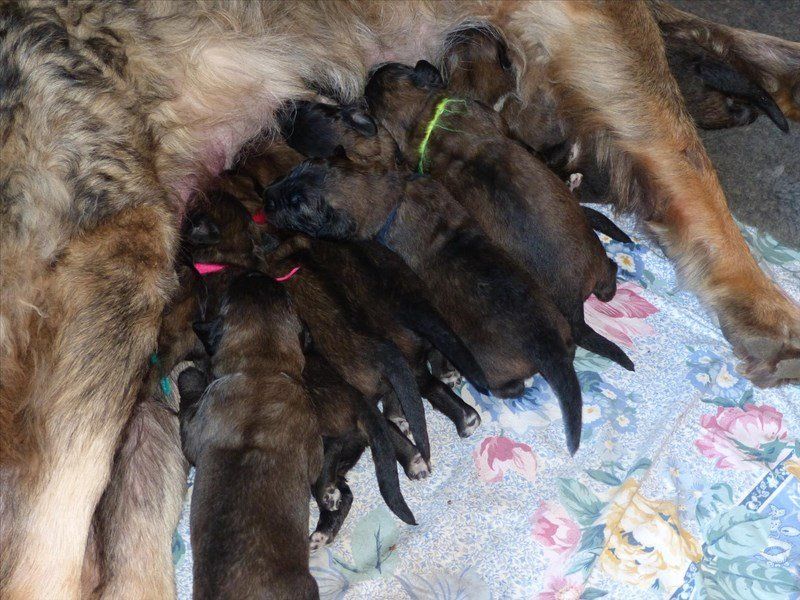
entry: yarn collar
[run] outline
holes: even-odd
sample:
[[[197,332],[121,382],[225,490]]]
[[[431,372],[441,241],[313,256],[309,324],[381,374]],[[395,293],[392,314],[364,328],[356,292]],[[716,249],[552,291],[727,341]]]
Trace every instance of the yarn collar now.
[[[440,122],[443,116],[454,114],[460,112],[449,107],[456,104],[466,106],[466,100],[462,99],[444,97],[440,100],[436,106],[433,116],[426,126],[424,135],[418,147],[419,162],[418,163],[418,172],[424,175],[424,170],[427,159],[428,144],[435,129],[444,129],[450,131],[454,131],[444,126]]]
[[[386,238],[389,233],[391,228],[395,222],[400,205],[398,204],[390,213],[387,218],[383,225],[376,236],[376,240],[380,243],[386,246]]]
[[[220,263],[194,263],[194,267],[200,275],[206,275],[220,272],[228,268],[229,265]],[[292,268],[287,274],[274,278],[274,281],[281,283],[290,280],[300,269],[299,265]]]

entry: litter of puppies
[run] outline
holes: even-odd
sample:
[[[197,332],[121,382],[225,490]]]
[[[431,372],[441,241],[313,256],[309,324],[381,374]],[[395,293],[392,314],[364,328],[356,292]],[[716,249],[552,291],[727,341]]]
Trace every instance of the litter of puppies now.
[[[183,328],[193,327],[207,354],[179,376],[181,439],[186,457],[196,468],[191,521],[195,597],[253,597],[266,588],[276,597],[313,597],[314,585],[307,568],[309,551],[334,540],[354,500],[345,476],[369,446],[377,482],[386,504],[405,523],[417,524],[401,493],[396,462],[412,481],[431,476],[430,447],[422,397],[451,420],[462,437],[470,436],[480,424],[480,415],[439,378],[433,365],[450,364],[481,392],[509,398],[523,393],[524,381],[539,372],[555,391],[563,414],[567,450],[573,454],[579,449],[582,418],[581,390],[573,365],[576,346],[604,355],[630,371],[635,367],[624,351],[585,324],[582,304],[591,294],[606,302],[616,294],[616,264],[607,257],[593,229],[623,241],[631,240],[602,214],[581,206],[568,185],[537,155],[512,136],[497,108],[513,89],[503,89],[504,49],[492,38],[484,35],[471,43],[467,61],[463,44],[453,43],[448,68],[459,73],[449,90],[437,68],[422,60],[414,67],[390,62],[371,72],[361,104],[345,106],[299,101],[282,112],[283,137],[265,153],[246,154],[218,183],[207,204],[187,215],[180,268],[192,272],[181,280]],[[309,501],[313,497],[321,510],[318,524],[308,540]],[[491,89],[470,89],[471,81],[492,81]],[[189,297],[196,299],[193,311],[184,307]]]

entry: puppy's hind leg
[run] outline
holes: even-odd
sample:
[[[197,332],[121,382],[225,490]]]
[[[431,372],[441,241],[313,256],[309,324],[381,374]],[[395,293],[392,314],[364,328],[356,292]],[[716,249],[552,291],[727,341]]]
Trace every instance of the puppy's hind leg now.
[[[451,420],[455,425],[459,435],[465,438],[470,436],[477,428],[481,422],[480,416],[475,409],[466,403],[446,385],[427,372],[419,375],[420,383],[420,388],[424,397],[428,400],[435,409],[441,412]]]
[[[403,468],[408,478],[414,480],[426,479],[430,474],[430,468],[417,447],[408,440],[393,423],[389,423],[389,432],[392,445],[394,448],[396,459]]]
[[[315,530],[310,537],[310,549],[312,552],[321,547],[332,543],[340,530],[350,510],[353,500],[353,494],[346,482],[342,479],[338,484],[337,488],[340,494],[340,502],[338,507],[334,512],[326,509],[321,509],[319,519]]]

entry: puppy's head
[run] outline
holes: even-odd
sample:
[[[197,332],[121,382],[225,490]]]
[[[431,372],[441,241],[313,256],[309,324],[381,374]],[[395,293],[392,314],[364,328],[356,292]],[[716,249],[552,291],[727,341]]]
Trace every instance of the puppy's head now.
[[[499,111],[508,96],[515,93],[517,85],[516,70],[513,62],[513,56],[504,40],[496,30],[485,28],[472,28],[454,32],[449,38],[445,45],[447,49],[443,61],[443,68],[448,88],[459,96],[473,98]]]
[[[350,239],[370,234],[375,227],[379,229],[380,225],[396,203],[402,190],[399,185],[399,177],[392,172],[383,172],[365,168],[349,160],[340,147],[330,159],[313,159],[306,161],[296,168],[286,177],[267,188],[264,198],[264,207],[271,224],[279,228],[300,232],[313,237],[332,239]]]
[[[341,146],[351,161],[379,168],[394,168],[396,164],[396,152],[394,142],[385,129],[379,127],[363,106],[357,105],[337,106],[321,103],[297,102],[281,116],[281,128],[288,145],[308,158],[328,158],[333,156]]]
[[[254,231],[250,213],[236,198],[225,192],[215,191],[210,194],[206,206],[189,214],[184,227],[183,236],[192,258],[193,262],[221,263],[246,267],[252,265],[252,255]]]
[[[443,91],[445,87],[441,74],[433,65],[421,59],[414,67],[398,63],[387,63],[378,67],[370,76],[365,87],[365,98],[371,114],[391,132],[397,141],[403,137],[400,133],[405,131],[414,125],[419,111],[431,94]]]

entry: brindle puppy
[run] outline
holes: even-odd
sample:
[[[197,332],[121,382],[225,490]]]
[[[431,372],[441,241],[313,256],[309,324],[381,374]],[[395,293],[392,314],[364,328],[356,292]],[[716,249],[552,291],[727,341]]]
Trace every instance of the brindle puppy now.
[[[353,384],[368,400],[367,404],[373,407],[393,390],[399,390],[405,403],[413,402],[411,411],[404,411],[405,404],[400,403],[410,428],[422,440],[416,446],[392,427],[370,419],[374,412],[359,406],[351,407],[349,413],[358,415],[362,422],[361,426],[369,437],[380,491],[389,508],[400,518],[410,524],[417,524],[402,496],[393,457],[400,462],[409,479],[422,479],[429,475],[427,433],[420,398],[411,372],[394,346],[359,330],[357,324],[335,318],[338,307],[331,305],[337,300],[329,297],[315,297],[313,291],[308,299],[293,292],[294,305],[304,322],[313,324],[310,331],[321,341],[323,352],[335,365],[346,381]],[[232,266],[249,268],[257,264],[263,266],[264,243],[271,251],[278,242],[269,232],[269,227],[255,224],[246,209],[234,197],[224,193],[215,193],[207,211],[191,215],[188,235],[194,245],[193,256],[197,266],[211,270],[211,275],[203,278],[203,283],[213,282]],[[202,303],[203,310],[213,313],[220,308],[214,304],[220,295],[206,294]],[[213,334],[207,321],[196,326],[198,333],[206,340]],[[291,267],[280,266],[277,277],[291,271]],[[341,350],[338,343],[345,339],[351,341],[347,349]],[[254,240],[262,258],[254,256]],[[290,277],[284,285],[294,284],[298,278]],[[281,253],[277,252],[269,257],[274,262]],[[304,273],[303,281],[309,280],[311,273]],[[347,351],[356,349],[352,355]]]
[[[376,242],[331,242],[315,239],[305,253],[305,262],[311,262],[318,271],[335,283],[348,304],[371,331],[396,344],[416,373],[418,384],[423,394],[435,408],[451,419],[462,437],[470,436],[480,422],[479,414],[455,394],[449,387],[430,374],[426,363],[431,346],[437,348],[481,393],[487,393],[486,377],[468,349],[427,300],[425,286],[400,258]],[[401,413],[391,405],[385,408],[388,416],[403,430]]]
[[[213,380],[197,404],[186,406],[181,415],[181,431],[185,455],[196,468],[191,514],[191,533],[194,563],[194,598],[318,598],[317,584],[308,571],[309,548],[307,541],[309,488],[319,475],[322,461],[322,444],[313,407],[301,380],[305,361],[301,347],[302,325],[292,309],[286,290],[266,275],[231,266],[224,272],[209,277],[208,293],[218,297],[219,314],[205,314],[212,324],[203,340],[210,354]]]
[[[509,102],[509,108],[505,114],[514,114],[519,107],[515,106],[517,86],[514,64],[520,62],[517,54],[510,49],[499,31],[491,26],[465,28],[454,32],[446,46],[443,62],[443,74],[447,81],[447,90],[461,97],[474,99],[500,112]],[[568,159],[571,147],[566,138],[567,125],[561,123],[554,111],[548,111],[537,104],[543,123],[539,124],[539,151],[522,142],[528,150],[547,162],[549,167],[552,163],[563,168],[558,171],[563,180],[575,172],[565,173],[563,169]],[[623,243],[632,243],[630,237],[618,228],[607,216],[589,207],[581,206],[591,228]],[[595,185],[594,180],[587,178],[587,185]]]
[[[393,472],[396,483],[397,477],[393,450],[390,438],[392,434],[383,417],[374,405],[367,403],[362,395],[342,379],[323,356],[310,347],[305,350],[306,360],[303,378],[311,397],[323,437],[324,457],[320,475],[311,490],[319,507],[320,514],[315,530],[310,537],[310,546],[312,551],[333,541],[349,512],[353,499],[353,494],[346,481],[346,475],[358,461],[366,447],[370,446],[378,475],[379,486],[387,478],[380,473]],[[399,487],[394,487],[395,492],[399,494]],[[392,493],[387,487],[386,493]]]
[[[264,205],[271,223],[316,237],[341,239],[381,237],[420,277],[433,304],[472,351],[486,374],[490,390],[499,396],[512,397],[522,393],[524,380],[539,371],[556,391],[564,416],[568,449],[574,453],[579,445],[582,404],[580,388],[572,364],[574,348],[568,323],[538,284],[503,253],[491,244],[476,224],[440,184],[427,178],[412,177],[409,181],[398,172],[377,173],[337,156],[331,159],[313,159],[305,162],[284,179],[267,189]]]
[[[509,137],[505,122],[495,111],[471,99],[449,99],[438,71],[426,61],[420,61],[414,68],[396,63],[381,66],[370,78],[364,93],[375,118],[391,132],[408,163],[440,180],[478,223],[490,239],[540,282],[570,323],[577,344],[613,360],[628,370],[633,370],[633,363],[617,345],[593,331],[584,321],[583,303],[593,292],[600,300],[609,301],[616,292],[616,264],[609,259],[581,209],[561,180],[521,145]]]

